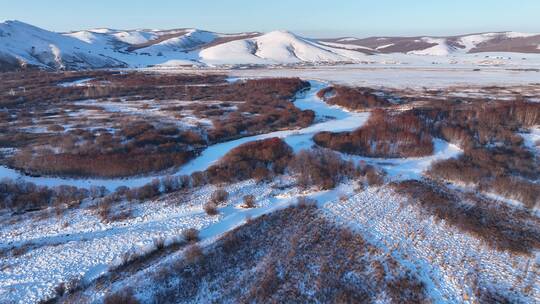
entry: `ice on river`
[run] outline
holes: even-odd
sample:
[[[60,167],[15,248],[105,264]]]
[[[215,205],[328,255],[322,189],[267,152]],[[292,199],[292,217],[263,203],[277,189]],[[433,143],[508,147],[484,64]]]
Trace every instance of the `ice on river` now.
[[[173,175],[188,175],[197,171],[203,171],[216,162],[230,150],[248,142],[275,137],[281,138],[296,151],[309,148],[314,144],[312,138],[315,133],[323,131],[337,132],[350,131],[360,127],[368,120],[370,112],[351,112],[337,106],[329,105],[317,97],[317,92],[328,85],[322,82],[311,81],[311,89],[299,95],[294,104],[302,110],[313,110],[320,122],[302,129],[277,131],[238,139],[213,145],[204,150],[200,155],[183,166]],[[143,186],[156,178],[163,177],[158,175],[128,178],[112,179],[80,179],[53,177],[31,177],[10,168],[0,166],[0,178],[22,179],[38,185],[49,186],[68,185],[83,188],[89,188],[93,186],[102,186],[112,191],[121,186],[126,186],[131,188]],[[435,154],[427,157],[392,160],[386,159],[377,159],[361,157],[350,157],[355,160],[363,160],[373,163],[379,163],[389,171],[391,177],[408,178],[417,178],[433,161],[456,156],[461,153],[460,149],[441,140],[435,140]]]

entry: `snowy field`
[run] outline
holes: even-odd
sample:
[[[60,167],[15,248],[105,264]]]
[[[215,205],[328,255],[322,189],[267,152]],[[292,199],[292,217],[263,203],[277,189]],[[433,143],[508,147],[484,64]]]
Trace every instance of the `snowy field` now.
[[[464,152],[459,147],[435,137],[433,154],[425,157],[385,159],[340,154],[343,158],[373,165],[386,171],[388,177],[378,186],[368,186],[362,181],[348,181],[331,190],[300,189],[291,175],[280,176],[271,181],[257,183],[251,180],[226,185],[194,187],[140,202],[121,200],[107,205],[97,199],[86,198],[80,204],[62,205],[19,213],[0,210],[0,303],[36,303],[55,296],[59,285],[83,286],[90,302],[100,302],[105,293],[127,287],[137,279],[145,279],[145,269],[137,269],[134,277],[120,277],[109,286],[97,286],[97,279],[127,260],[159,249],[160,245],[179,244],[185,229],[198,229],[202,247],[209,245],[222,235],[254,218],[295,204],[301,196],[315,200],[321,213],[334,222],[351,228],[419,277],[434,303],[477,303],[475,288],[495,289],[516,302],[540,302],[539,253],[534,244],[527,254],[491,247],[488,240],[451,222],[451,218],[437,217],[420,203],[397,193],[394,182],[411,179],[426,181],[424,174],[435,161],[458,157]],[[389,93],[414,102],[392,105],[392,110],[406,110],[430,101],[469,98],[508,101],[520,99],[540,103],[540,54],[536,52],[518,53],[481,51],[482,45],[532,37],[537,35],[513,32],[466,35],[457,37],[462,48],[453,46],[453,37],[419,37],[414,43],[434,45],[407,51],[383,52],[396,45],[383,40],[372,48],[347,43],[357,38],[346,38],[329,42],[306,38],[287,32],[222,34],[195,29],[169,30],[125,30],[96,29],[65,33],[55,33],[17,21],[0,22],[0,58],[37,66],[62,69],[115,68],[124,71],[131,69],[164,73],[209,74],[228,74],[228,83],[247,78],[294,77],[310,80],[311,89],[298,95],[294,103],[299,109],[315,111],[316,119],[310,127],[292,130],[283,130],[241,138],[212,145],[181,168],[148,176],[106,179],[92,178],[83,179],[48,176],[30,176],[0,165],[0,177],[26,181],[49,187],[68,185],[84,188],[102,186],[111,191],[121,186],[139,187],[169,175],[187,175],[204,170],[221,159],[228,152],[244,143],[276,137],[283,139],[296,152],[313,146],[313,136],[320,131],[338,132],[356,130],[367,122],[371,112],[356,112],[328,104],[316,96],[317,92],[333,84],[381,89],[375,93]],[[96,100],[86,97],[60,115],[51,115],[41,121],[30,117],[20,128],[27,133],[68,132],[76,128],[91,130],[98,128],[111,131],[135,118],[175,126],[181,129],[213,128],[211,116],[197,117],[194,109],[185,109],[176,116],[168,109],[173,105],[189,106],[191,102],[175,100]],[[520,218],[508,212],[503,215],[520,227],[537,226],[540,219],[539,209],[525,210],[520,202],[457,183],[445,186],[467,210],[478,210],[476,198],[492,198],[488,202],[500,210],[518,210],[526,215]],[[539,155],[540,125],[519,131],[527,148]],[[217,215],[209,215],[204,205],[212,201],[212,195],[218,188],[228,191],[228,199],[219,205]],[[57,83],[64,88],[92,86],[92,78]],[[227,112],[239,109],[234,102],[205,101]],[[243,206],[245,195],[254,195],[255,207],[249,209]],[[487,228],[486,217],[479,215],[477,224]],[[1,149],[0,153],[13,154],[17,148]],[[60,131],[48,130],[51,123],[58,124]],[[509,227],[491,224],[497,229],[504,230]],[[104,205],[111,213],[103,216]],[[181,247],[173,255],[184,254]],[[110,217],[123,212],[125,217]],[[468,52],[479,48],[481,53]]]
[[[228,71],[231,75],[239,77],[299,77],[340,84],[355,86],[364,86],[378,88],[395,88],[399,89],[408,88],[418,89],[427,88],[441,88],[458,85],[477,86],[500,85],[502,86],[536,84],[540,83],[540,71],[518,71],[505,68],[482,68],[476,72],[474,67],[466,67],[454,68],[450,66],[382,66],[360,65],[343,65],[345,66],[292,68],[233,70]]]
[[[483,281],[502,290],[522,292],[531,285],[530,297],[536,301],[540,301],[540,286],[534,273],[525,276],[531,258],[497,251],[487,246],[481,241],[443,222],[438,221],[426,214],[415,204],[407,204],[407,199],[390,188],[391,187],[371,187],[362,192],[350,194],[347,200],[332,200],[324,205],[324,212],[331,218],[342,224],[347,225],[366,236],[371,241],[388,250],[396,259],[410,264],[411,269],[421,269],[424,281],[433,294],[434,298],[443,303],[475,303],[471,286],[471,268],[476,270]]]
[[[527,257],[496,251],[488,247],[481,241],[427,215],[414,204],[408,204],[406,199],[387,186],[367,188],[357,192],[355,184],[343,184],[330,191],[302,191],[294,187],[282,187],[291,183],[291,179],[283,178],[268,184],[248,181],[226,186],[230,196],[227,204],[220,208],[220,215],[211,217],[206,215],[202,207],[216,187],[207,186],[185,196],[175,194],[134,206],[136,217],[119,223],[103,223],[88,209],[69,211],[60,218],[36,219],[36,215],[18,218],[0,229],[0,235],[5,242],[2,246],[22,246],[30,243],[34,248],[21,256],[0,260],[3,271],[0,276],[0,297],[11,300],[16,303],[33,303],[42,298],[53,295],[54,287],[62,282],[79,281],[89,284],[112,266],[117,265],[126,252],[141,254],[154,248],[154,240],[161,238],[170,242],[179,237],[182,230],[189,228],[201,229],[202,244],[209,244],[223,233],[243,224],[246,220],[294,204],[299,196],[305,196],[316,200],[322,212],[336,223],[351,227],[371,243],[384,250],[414,272],[418,272],[429,293],[429,297],[437,303],[474,303],[475,299],[470,288],[472,279],[467,269],[472,267],[479,269],[482,280],[511,292],[533,287],[528,293],[532,300],[540,301],[540,286],[534,282],[534,274],[523,277],[531,260]],[[124,277],[112,286],[92,288],[86,293],[90,300],[98,300],[109,290],[117,290],[129,285],[131,277]],[[254,209],[242,209],[242,197],[250,193],[256,197],[257,205]],[[30,224],[36,229],[28,229]]]
[[[294,204],[299,196],[305,196],[315,199],[326,216],[339,223],[353,228],[379,247],[384,248],[394,257],[422,275],[422,279],[435,302],[463,302],[472,303],[469,276],[465,268],[477,267],[482,270],[482,279],[505,290],[520,290],[530,285],[534,277],[521,278],[521,272],[529,262],[527,258],[490,249],[479,240],[425,214],[385,185],[354,192],[355,184],[346,184],[329,191],[302,191],[294,186],[289,176],[267,183],[243,182],[225,186],[230,195],[227,203],[219,208],[219,216],[208,216],[202,206],[208,202],[216,186],[207,186],[184,193],[177,193],[142,203],[117,206],[132,209],[132,217],[120,222],[103,222],[90,206],[92,202],[87,200],[79,208],[63,210],[58,216],[53,209],[16,215],[0,214],[0,250],[21,249],[18,256],[0,255],[0,299],[5,299],[7,303],[34,303],[54,295],[54,289],[61,283],[80,281],[89,284],[112,267],[119,264],[125,254],[131,252],[141,253],[154,249],[156,238],[171,242],[180,237],[182,231],[189,228],[199,229],[203,243],[207,243],[249,219]],[[369,112],[349,112],[340,107],[328,105],[317,97],[316,93],[330,83],[339,83],[361,86],[380,86],[397,88],[427,86],[431,88],[459,85],[520,85],[540,82],[540,73],[533,71],[511,71],[506,69],[492,68],[480,71],[469,69],[402,67],[401,68],[350,66],[276,69],[226,70],[232,77],[273,77],[296,76],[311,80],[311,89],[298,97],[294,104],[299,108],[313,110],[317,117],[316,123],[306,128],[295,130],[286,130],[242,138],[210,146],[199,156],[181,168],[176,174],[188,174],[206,169],[233,148],[247,142],[274,137],[282,138],[295,152],[313,146],[313,134],[322,131],[350,131],[363,125],[369,117]],[[434,139],[434,155],[418,158],[382,159],[343,155],[356,162],[363,161],[386,169],[390,180],[422,179],[424,171],[435,161],[459,156],[462,152],[458,147],[440,139]],[[22,179],[45,186],[70,185],[80,187],[103,186],[112,191],[119,186],[137,187],[146,184],[158,176],[117,179],[70,179],[50,177],[30,177],[5,167],[0,167],[0,177]],[[540,134],[538,128],[533,128],[530,133],[521,133],[530,149],[536,149]],[[253,209],[241,208],[243,195],[255,195],[257,206]],[[110,111],[136,111],[137,106],[127,103],[130,107],[116,108],[114,104],[104,104]],[[540,286],[532,283],[531,298],[540,302]],[[82,85],[85,81],[62,85]],[[95,300],[104,294],[91,294]]]
[[[134,217],[122,222],[103,223],[90,208],[83,207],[73,210],[68,210],[60,216],[51,216],[54,210],[46,210],[31,214],[12,217],[6,214],[2,220],[3,224],[0,229],[0,249],[23,248],[27,251],[16,257],[1,258],[0,297],[22,303],[30,303],[51,295],[58,284],[77,280],[90,281],[116,263],[125,252],[149,250],[156,238],[174,239],[185,228],[199,228],[204,239],[215,237],[242,223],[249,216],[257,216],[291,204],[302,193],[297,189],[275,190],[269,185],[248,182],[226,186],[231,195],[230,204],[222,208],[220,215],[213,217],[207,216],[202,209],[215,187],[206,187],[184,197],[171,196],[131,207]],[[321,122],[304,129],[269,133],[218,144],[210,147],[180,170],[177,174],[186,174],[205,169],[234,147],[250,141],[280,136],[296,151],[313,146],[311,137],[318,131],[348,131],[361,126],[369,117],[369,112],[361,113],[349,112],[335,106],[329,106],[315,96],[326,84],[312,81],[312,88],[299,97],[295,104],[302,109],[313,109]],[[47,177],[29,177],[3,167],[0,173],[5,177],[22,178],[40,185],[52,186],[64,184],[86,187],[93,185],[102,185],[110,189],[123,185],[131,187],[144,185],[154,177],[109,180],[89,179],[82,180]],[[391,164],[393,177],[405,173],[409,177],[420,178],[422,172],[433,160],[457,155],[460,150],[437,139],[435,153],[432,157],[397,160]],[[247,194],[254,194],[259,205],[257,209],[247,210],[239,207],[242,197]],[[340,189],[328,192],[306,193],[321,203],[336,197]]]
[[[202,239],[212,238],[243,223],[247,217],[258,216],[294,202],[293,197],[286,192],[274,193],[270,184],[256,184],[252,181],[226,186],[230,195],[229,204],[220,209],[220,216],[208,216],[203,209],[203,204],[209,201],[211,193],[217,188],[213,186],[205,187],[192,193],[187,197],[171,196],[134,206],[135,217],[122,222],[104,223],[90,210],[84,208],[68,211],[59,218],[46,216],[50,210],[42,211],[46,214],[43,220],[30,215],[13,218],[5,214],[1,220],[5,224],[0,229],[0,249],[28,246],[32,248],[26,253],[16,257],[0,257],[0,299],[15,303],[33,303],[53,295],[55,287],[62,282],[67,283],[74,281],[90,282],[111,267],[119,263],[123,255],[127,252],[141,253],[153,249],[154,240],[160,238],[169,241],[180,238],[183,229],[195,228],[200,230]],[[255,195],[259,209],[241,209],[242,197],[248,194]]]

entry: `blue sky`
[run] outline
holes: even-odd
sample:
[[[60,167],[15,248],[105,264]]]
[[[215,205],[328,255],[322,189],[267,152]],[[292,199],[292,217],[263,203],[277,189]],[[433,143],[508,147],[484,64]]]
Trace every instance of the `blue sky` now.
[[[132,0],[88,0],[84,1],[64,0],[0,0],[0,21],[16,19],[55,31],[65,31],[88,28],[103,27],[128,29],[135,28],[172,28],[189,27],[226,32],[251,31],[268,31],[278,29],[287,29],[310,37],[390,35],[442,35],[488,31],[501,31],[508,30],[530,32],[540,32],[540,0],[404,0],[272,0],[268,1],[260,0],[156,0],[152,1]]]

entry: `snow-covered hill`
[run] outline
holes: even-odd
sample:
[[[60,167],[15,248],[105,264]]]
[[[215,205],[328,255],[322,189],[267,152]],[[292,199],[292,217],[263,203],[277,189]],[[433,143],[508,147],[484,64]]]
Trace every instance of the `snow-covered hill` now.
[[[493,32],[486,33],[445,37],[431,37],[427,36],[413,37],[373,37],[360,39],[349,37],[333,39],[324,39],[324,43],[338,43],[344,45],[362,47],[374,50],[384,54],[397,53],[420,55],[445,56],[484,52],[503,52],[526,53],[540,53],[538,47],[540,44],[540,34],[523,33],[515,32]]]
[[[330,62],[351,61],[356,58],[348,57],[327,46],[322,45],[314,41],[300,37],[290,32],[284,31],[274,31],[258,37],[233,41],[225,43],[202,50],[200,54],[202,60],[209,63],[218,64],[222,63],[231,64],[245,63],[266,64],[270,64],[310,62]]]
[[[0,71],[4,65],[16,64],[14,65],[29,65],[59,69],[97,68],[126,66],[123,62],[117,59],[112,56],[112,50],[107,49],[108,42],[106,38],[96,34],[94,36],[86,35],[73,36],[50,32],[28,24],[16,21],[8,21],[0,24]],[[91,42],[83,41],[87,40]]]
[[[381,63],[394,62],[406,62],[406,58],[412,58],[415,63],[425,56],[435,58],[431,62],[438,57],[454,57],[486,52],[493,53],[509,52],[518,53],[540,54],[540,35],[511,32],[491,33],[446,37],[382,37],[360,38],[348,37],[332,39],[308,39],[287,31],[275,31],[264,34],[253,32],[233,34],[224,34],[194,29],[150,30],[120,30],[104,28],[61,33],[52,32],[18,21],[7,21],[0,24],[0,70],[11,70],[26,66],[54,69],[83,69],[121,67],[173,66],[184,65],[196,66],[239,65],[323,64],[369,62]]]

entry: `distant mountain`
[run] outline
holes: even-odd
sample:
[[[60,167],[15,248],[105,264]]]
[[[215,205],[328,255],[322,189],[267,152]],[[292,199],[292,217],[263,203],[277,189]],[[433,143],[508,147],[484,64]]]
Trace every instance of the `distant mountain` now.
[[[534,34],[511,32],[497,32],[493,33],[486,33],[444,37],[430,37],[426,36],[412,37],[373,37],[360,39],[358,38],[348,37],[332,39],[322,39],[321,42],[337,47],[344,47],[357,46],[365,49],[370,52],[387,54],[394,53],[400,53],[424,55],[445,56],[453,54],[459,54],[489,52],[540,53],[540,34]]]
[[[208,65],[270,65],[347,63],[371,61],[378,55],[393,54],[401,54],[415,56],[449,56],[487,52],[540,53],[540,34],[530,34],[511,32],[488,33],[446,37],[378,37],[362,38],[346,37],[331,39],[308,39],[287,31],[274,31],[266,34],[255,32],[225,34],[193,29],[153,30],[118,30],[105,28],[63,33],[52,32],[18,21],[7,21],[0,24],[0,70],[11,70],[23,68],[62,69],[84,69],[103,68],[189,65],[201,66]]]
[[[200,55],[201,60],[207,63],[218,64],[240,64],[244,63],[255,64],[290,64],[306,62],[349,62],[360,59],[365,55],[361,53],[346,51],[338,48],[334,48],[321,44],[316,41],[300,37],[290,32],[284,31],[274,31],[269,33],[252,38],[235,40],[201,50]]]
[[[48,31],[17,21],[7,21],[0,24],[0,70],[8,69],[20,66],[34,66],[53,69],[70,69],[93,68],[118,67],[127,66],[124,62],[115,58],[113,50],[103,41],[89,43],[74,37]]]

